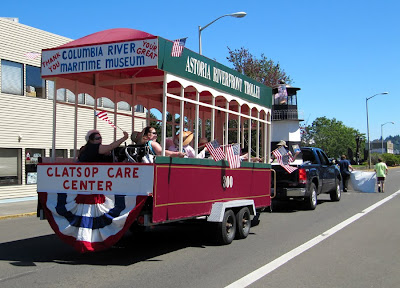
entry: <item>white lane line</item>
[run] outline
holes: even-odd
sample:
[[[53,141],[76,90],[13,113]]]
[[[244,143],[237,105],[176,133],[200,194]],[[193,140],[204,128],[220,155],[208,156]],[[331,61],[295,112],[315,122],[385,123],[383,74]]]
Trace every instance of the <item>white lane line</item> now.
[[[352,223],[359,219],[383,204],[388,201],[400,194],[400,190],[399,190],[369,207],[342,222],[330,229],[319,235],[307,242],[297,247],[276,259],[245,276],[225,287],[226,288],[239,288],[246,287],[255,282],[289,261],[304,252],[326,239],[347,226]]]

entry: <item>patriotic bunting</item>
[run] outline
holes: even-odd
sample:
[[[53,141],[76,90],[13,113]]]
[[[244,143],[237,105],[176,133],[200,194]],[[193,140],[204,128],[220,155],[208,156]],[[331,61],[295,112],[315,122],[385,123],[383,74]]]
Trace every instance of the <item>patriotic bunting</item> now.
[[[51,227],[60,238],[80,252],[93,252],[108,249],[119,240],[135,220],[139,214],[148,196],[107,195],[96,194],[86,195],[79,194],[53,193],[38,192],[40,202],[45,212],[46,218],[49,222]]]

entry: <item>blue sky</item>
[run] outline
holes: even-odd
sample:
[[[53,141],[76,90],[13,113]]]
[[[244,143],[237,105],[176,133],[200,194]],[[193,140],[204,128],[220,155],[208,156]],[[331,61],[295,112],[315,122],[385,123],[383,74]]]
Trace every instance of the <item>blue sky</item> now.
[[[74,39],[96,32],[112,28],[131,28],[140,30],[172,40],[188,36],[186,47],[198,53],[198,26],[204,26],[219,16],[241,11],[247,12],[247,16],[243,18],[224,17],[202,31],[202,49],[203,55],[231,67],[227,60],[228,48],[235,49],[246,48],[256,57],[261,57],[261,53],[278,63],[294,81],[293,86],[301,88],[298,94],[298,107],[304,114],[304,123],[310,125],[315,118],[325,116],[330,119],[335,118],[346,125],[366,134],[367,130],[366,117],[366,98],[381,92],[389,91],[389,94],[376,96],[368,101],[371,140],[381,137],[381,125],[387,122],[396,122],[383,126],[383,137],[399,135],[400,121],[399,105],[400,95],[399,67],[400,63],[400,26],[398,18],[400,2],[395,0],[290,0],[270,1],[266,0],[248,1],[225,0],[213,1],[136,1],[132,0],[106,1],[40,1],[14,0],[1,3],[0,17],[18,17],[20,23]]]

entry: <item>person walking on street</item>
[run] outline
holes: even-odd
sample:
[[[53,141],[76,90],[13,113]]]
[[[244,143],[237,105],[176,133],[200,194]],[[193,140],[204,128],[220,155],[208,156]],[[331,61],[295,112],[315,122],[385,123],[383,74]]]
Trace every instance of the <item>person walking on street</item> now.
[[[384,183],[388,170],[387,166],[380,157],[379,159],[378,157],[378,162],[379,163],[375,164],[375,169],[374,169],[376,173],[378,188],[378,192],[380,193],[384,193]]]
[[[345,155],[341,155],[341,161],[340,159],[339,164],[340,171],[342,178],[343,192],[347,192],[348,188],[348,183],[350,178],[350,174],[351,174],[350,170],[352,171],[354,170],[349,161],[350,160],[347,160]]]

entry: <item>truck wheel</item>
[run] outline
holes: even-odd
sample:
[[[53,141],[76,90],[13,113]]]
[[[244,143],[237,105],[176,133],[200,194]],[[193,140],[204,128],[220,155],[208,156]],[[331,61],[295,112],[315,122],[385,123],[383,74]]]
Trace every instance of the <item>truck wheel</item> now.
[[[217,241],[218,243],[223,245],[230,244],[233,240],[235,236],[236,232],[236,218],[234,212],[231,210],[226,210],[224,214],[223,220],[222,222],[217,224]]]
[[[242,239],[246,238],[249,234],[251,225],[250,215],[250,211],[248,207],[243,207],[236,215],[236,221],[237,225],[236,236],[237,239]]]
[[[305,198],[305,200],[306,208],[310,210],[315,210],[315,209],[317,205],[317,192],[316,187],[314,183],[311,183],[310,186],[309,190],[310,192],[310,196]]]
[[[338,201],[342,198],[341,197],[340,182],[337,180],[336,179],[335,185],[335,189],[330,192],[330,197],[331,201]]]

